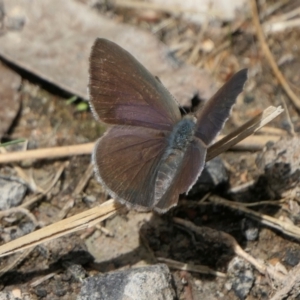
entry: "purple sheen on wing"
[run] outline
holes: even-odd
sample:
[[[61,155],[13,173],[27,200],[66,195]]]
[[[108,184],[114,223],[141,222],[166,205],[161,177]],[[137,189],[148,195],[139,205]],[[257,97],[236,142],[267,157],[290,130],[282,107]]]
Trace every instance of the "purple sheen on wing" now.
[[[98,119],[106,123],[114,125],[125,125],[138,126],[160,130],[168,130],[182,118],[177,104],[173,98],[164,86],[128,52],[113,42],[103,39],[97,39],[92,48],[90,60],[90,80],[89,84],[90,98],[90,103],[92,110]],[[132,114],[129,116],[125,115],[128,113]]]
[[[93,154],[93,160],[98,180],[102,183],[107,190],[115,199],[128,206],[139,210],[146,211],[152,209],[154,204],[154,186],[158,167],[164,152],[167,146],[167,141],[165,135],[155,130],[138,127],[124,126],[114,126],[98,141]]]
[[[156,114],[151,107],[144,106],[140,105],[136,105],[132,106],[125,104],[124,105],[120,104],[115,110],[113,114],[120,120],[120,125],[129,125],[142,126],[153,129],[171,131],[173,127],[173,125],[167,122],[163,115]],[[155,119],[153,118],[155,114]]]

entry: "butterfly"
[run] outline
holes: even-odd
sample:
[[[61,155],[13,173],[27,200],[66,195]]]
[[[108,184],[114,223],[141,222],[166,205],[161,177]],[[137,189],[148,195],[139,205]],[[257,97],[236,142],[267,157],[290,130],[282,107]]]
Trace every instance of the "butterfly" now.
[[[182,116],[176,101],[158,78],[154,76],[126,50],[113,42],[99,37],[92,47],[89,66],[90,77],[89,81],[90,107],[96,119],[107,124],[109,127],[105,134],[97,141],[92,155],[92,159],[97,179],[114,199],[124,204],[128,207],[141,211],[154,210],[162,214],[176,205],[180,194],[188,192],[195,183],[204,168],[207,149],[221,130],[229,116],[236,97],[240,94],[247,79],[247,69],[241,70],[231,77],[204,106],[201,110]]]

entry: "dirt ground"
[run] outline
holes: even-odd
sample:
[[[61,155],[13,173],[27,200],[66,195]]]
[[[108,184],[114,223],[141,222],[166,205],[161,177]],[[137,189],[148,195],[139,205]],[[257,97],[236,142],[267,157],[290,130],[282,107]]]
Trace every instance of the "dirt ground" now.
[[[23,299],[76,299],[81,287],[80,276],[85,276],[160,262],[169,259],[194,266],[203,265],[222,273],[228,273],[227,277],[170,267],[178,299],[270,299],[283,286],[245,261],[239,274],[229,269],[237,255],[222,236],[214,238],[207,234],[198,234],[190,228],[176,222],[176,217],[190,222],[197,226],[225,232],[234,238],[244,251],[284,275],[300,263],[300,248],[299,239],[290,236],[277,228],[236,208],[205,201],[198,202],[209,190],[200,188],[189,196],[182,195],[178,206],[163,215],[152,213],[139,213],[125,209],[97,226],[55,239],[36,247],[21,258],[18,253],[1,259],[1,267],[11,266],[1,272],[0,289],[4,291],[21,291]],[[222,133],[227,134],[269,106],[286,105],[287,110],[269,124],[264,134],[272,134],[271,128],[281,129],[279,135],[290,136],[292,123],[296,137],[300,129],[299,112],[278,81],[258,40],[250,7],[248,13],[239,14],[231,21],[217,21],[202,25],[191,22],[188,18],[158,10],[108,5],[106,1],[94,2],[93,9],[113,20],[126,23],[152,33],[170,48],[173,55],[184,62],[205,70],[219,86],[239,69],[249,68],[249,76],[243,96],[239,98]],[[106,129],[94,119],[89,109],[79,110],[82,101],[79,97],[75,102],[68,101],[72,95],[41,79],[37,76],[3,60],[3,64],[21,76],[22,83],[20,92],[21,107],[16,118],[3,138],[3,142],[25,137],[27,141],[27,150],[85,143],[97,140]],[[0,164],[0,176],[19,177],[14,166],[20,167],[35,184],[45,190],[52,181],[61,166],[66,163],[63,174],[51,190],[32,205],[29,210],[40,228],[52,224],[65,217],[69,217],[105,202],[110,197],[92,175],[83,190],[77,195],[73,193],[90,163],[90,154],[65,158],[24,161],[17,164]],[[291,209],[289,201],[283,202],[268,190],[263,171],[255,162],[262,151],[229,151],[220,155],[229,181],[209,188],[210,192],[233,202],[250,203],[262,201],[271,201],[261,205],[248,207],[253,211],[298,225],[300,219],[296,209]],[[266,40],[278,66],[294,93],[299,95],[300,65],[300,27],[287,27],[281,30],[268,32]],[[1,218],[1,244],[32,231],[32,222],[25,214],[15,213]],[[290,0],[272,12],[268,12],[279,1],[260,1],[261,23],[279,18],[299,8],[299,2]],[[250,287],[248,293],[239,292],[244,281],[238,282],[237,278],[245,277],[249,269]],[[8,151],[20,150],[25,147],[22,143],[7,147]],[[69,264],[80,266],[80,274],[74,274]],[[26,197],[30,197],[37,192],[27,188]],[[204,50],[212,44],[217,51]],[[202,101],[200,94],[197,101]],[[86,6],[88,1],[82,1]]]

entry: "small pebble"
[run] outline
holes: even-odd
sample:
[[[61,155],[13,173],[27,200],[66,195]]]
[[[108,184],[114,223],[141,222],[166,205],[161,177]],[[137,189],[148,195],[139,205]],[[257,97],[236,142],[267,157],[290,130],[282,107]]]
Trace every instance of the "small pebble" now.
[[[252,241],[257,240],[259,232],[259,229],[256,223],[252,220],[244,218],[241,223],[242,230],[243,234],[248,241]]]
[[[174,300],[175,296],[175,292],[172,285],[172,278],[169,270],[167,266],[163,264],[158,264],[156,265],[113,272],[102,275],[95,276],[84,279],[83,281],[81,290],[77,300],[138,300],[148,300],[152,299],[159,300]]]
[[[226,283],[225,286],[228,290],[232,289],[238,298],[242,300],[246,298],[250,291],[253,285],[254,281],[254,277],[253,270],[251,265],[241,258],[237,257],[234,257],[230,262],[228,266],[228,275],[229,279]]]

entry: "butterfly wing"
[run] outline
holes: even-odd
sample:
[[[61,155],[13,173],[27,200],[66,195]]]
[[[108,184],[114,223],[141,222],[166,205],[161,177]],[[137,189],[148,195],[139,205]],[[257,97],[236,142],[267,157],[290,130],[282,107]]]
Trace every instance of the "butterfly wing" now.
[[[104,136],[98,140],[94,150],[92,159],[94,163],[97,178],[114,198],[130,207],[134,206],[134,208],[143,211],[150,210],[154,203],[154,186],[158,167],[163,154],[167,146],[167,140],[163,133],[156,130],[129,126],[115,126],[108,130]]]
[[[89,84],[90,98],[90,104],[95,117],[106,123],[116,125],[132,125],[161,130],[171,130],[173,125],[181,119],[181,115],[177,104],[171,95],[158,79],[157,79],[128,52],[116,44],[105,39],[98,38],[93,45],[90,60],[90,80]]]
[[[182,162],[172,183],[169,188],[157,204],[155,205],[154,209],[160,213],[165,212],[177,204],[178,200],[180,194],[188,192],[195,183],[197,179],[200,175],[203,169],[205,164],[205,160],[207,149],[205,144],[197,138],[195,138],[189,145],[186,151]]]
[[[196,131],[195,135],[203,141],[206,145],[210,145],[215,138],[221,130],[229,116],[233,105],[238,95],[240,94],[247,79],[247,69],[242,69],[230,78],[218,91],[205,105],[202,110],[197,113],[197,118]]]

